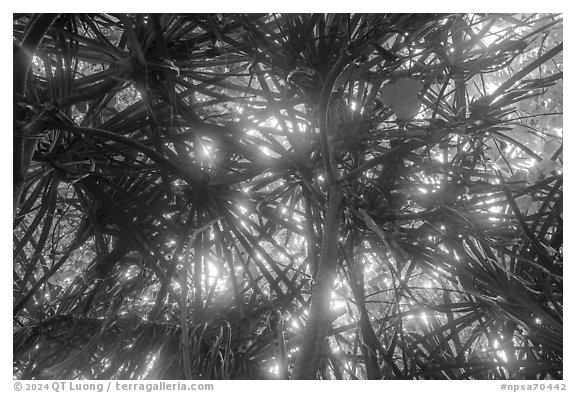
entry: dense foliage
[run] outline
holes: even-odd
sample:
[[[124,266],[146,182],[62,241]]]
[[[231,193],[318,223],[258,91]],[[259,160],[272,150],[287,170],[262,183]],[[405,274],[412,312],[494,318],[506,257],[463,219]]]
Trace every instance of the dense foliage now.
[[[563,377],[562,146],[562,19],[559,15],[417,14],[212,14],[208,15],[14,14],[14,376],[18,378],[181,379],[221,379],[306,378],[295,366],[304,351],[315,351],[318,366],[312,377],[329,379],[555,379]],[[314,345],[299,346],[305,335]]]

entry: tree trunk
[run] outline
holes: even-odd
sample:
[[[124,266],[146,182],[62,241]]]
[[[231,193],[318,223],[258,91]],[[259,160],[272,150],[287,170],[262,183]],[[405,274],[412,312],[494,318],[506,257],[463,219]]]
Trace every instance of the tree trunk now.
[[[329,189],[329,198],[320,256],[320,264],[318,274],[312,288],[311,309],[303,334],[297,359],[294,367],[293,379],[315,379],[322,356],[325,339],[331,323],[330,303],[333,285],[337,269],[338,259],[339,228],[343,204],[343,191],[340,183],[333,183]]]

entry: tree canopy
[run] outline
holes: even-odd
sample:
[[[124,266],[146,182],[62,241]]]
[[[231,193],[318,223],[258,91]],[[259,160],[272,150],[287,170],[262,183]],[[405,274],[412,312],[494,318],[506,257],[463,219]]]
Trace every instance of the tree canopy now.
[[[13,342],[14,378],[26,379],[562,379],[563,341],[562,15],[543,14],[13,14],[14,69]]]

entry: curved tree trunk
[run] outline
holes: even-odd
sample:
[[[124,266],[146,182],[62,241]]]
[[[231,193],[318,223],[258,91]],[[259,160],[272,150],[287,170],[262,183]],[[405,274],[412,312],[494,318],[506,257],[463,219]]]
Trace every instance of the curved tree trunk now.
[[[338,263],[339,230],[343,206],[343,193],[342,184],[338,177],[338,173],[333,161],[333,150],[328,137],[328,108],[333,86],[338,76],[354,56],[346,52],[342,52],[324,81],[319,99],[319,121],[321,152],[326,173],[326,179],[328,186],[328,205],[325,220],[318,272],[312,287],[312,292],[310,313],[304,330],[299,352],[294,368],[293,379],[315,379],[322,358],[324,342],[331,322],[330,313],[330,300]]]

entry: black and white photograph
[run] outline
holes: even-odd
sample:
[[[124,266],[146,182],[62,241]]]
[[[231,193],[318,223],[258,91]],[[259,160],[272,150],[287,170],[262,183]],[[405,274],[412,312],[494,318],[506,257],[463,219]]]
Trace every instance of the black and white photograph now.
[[[10,389],[58,391],[149,391],[222,390],[218,381],[293,380],[500,381],[487,391],[564,391],[563,195],[563,13],[287,13],[12,13],[13,34],[12,379]]]

